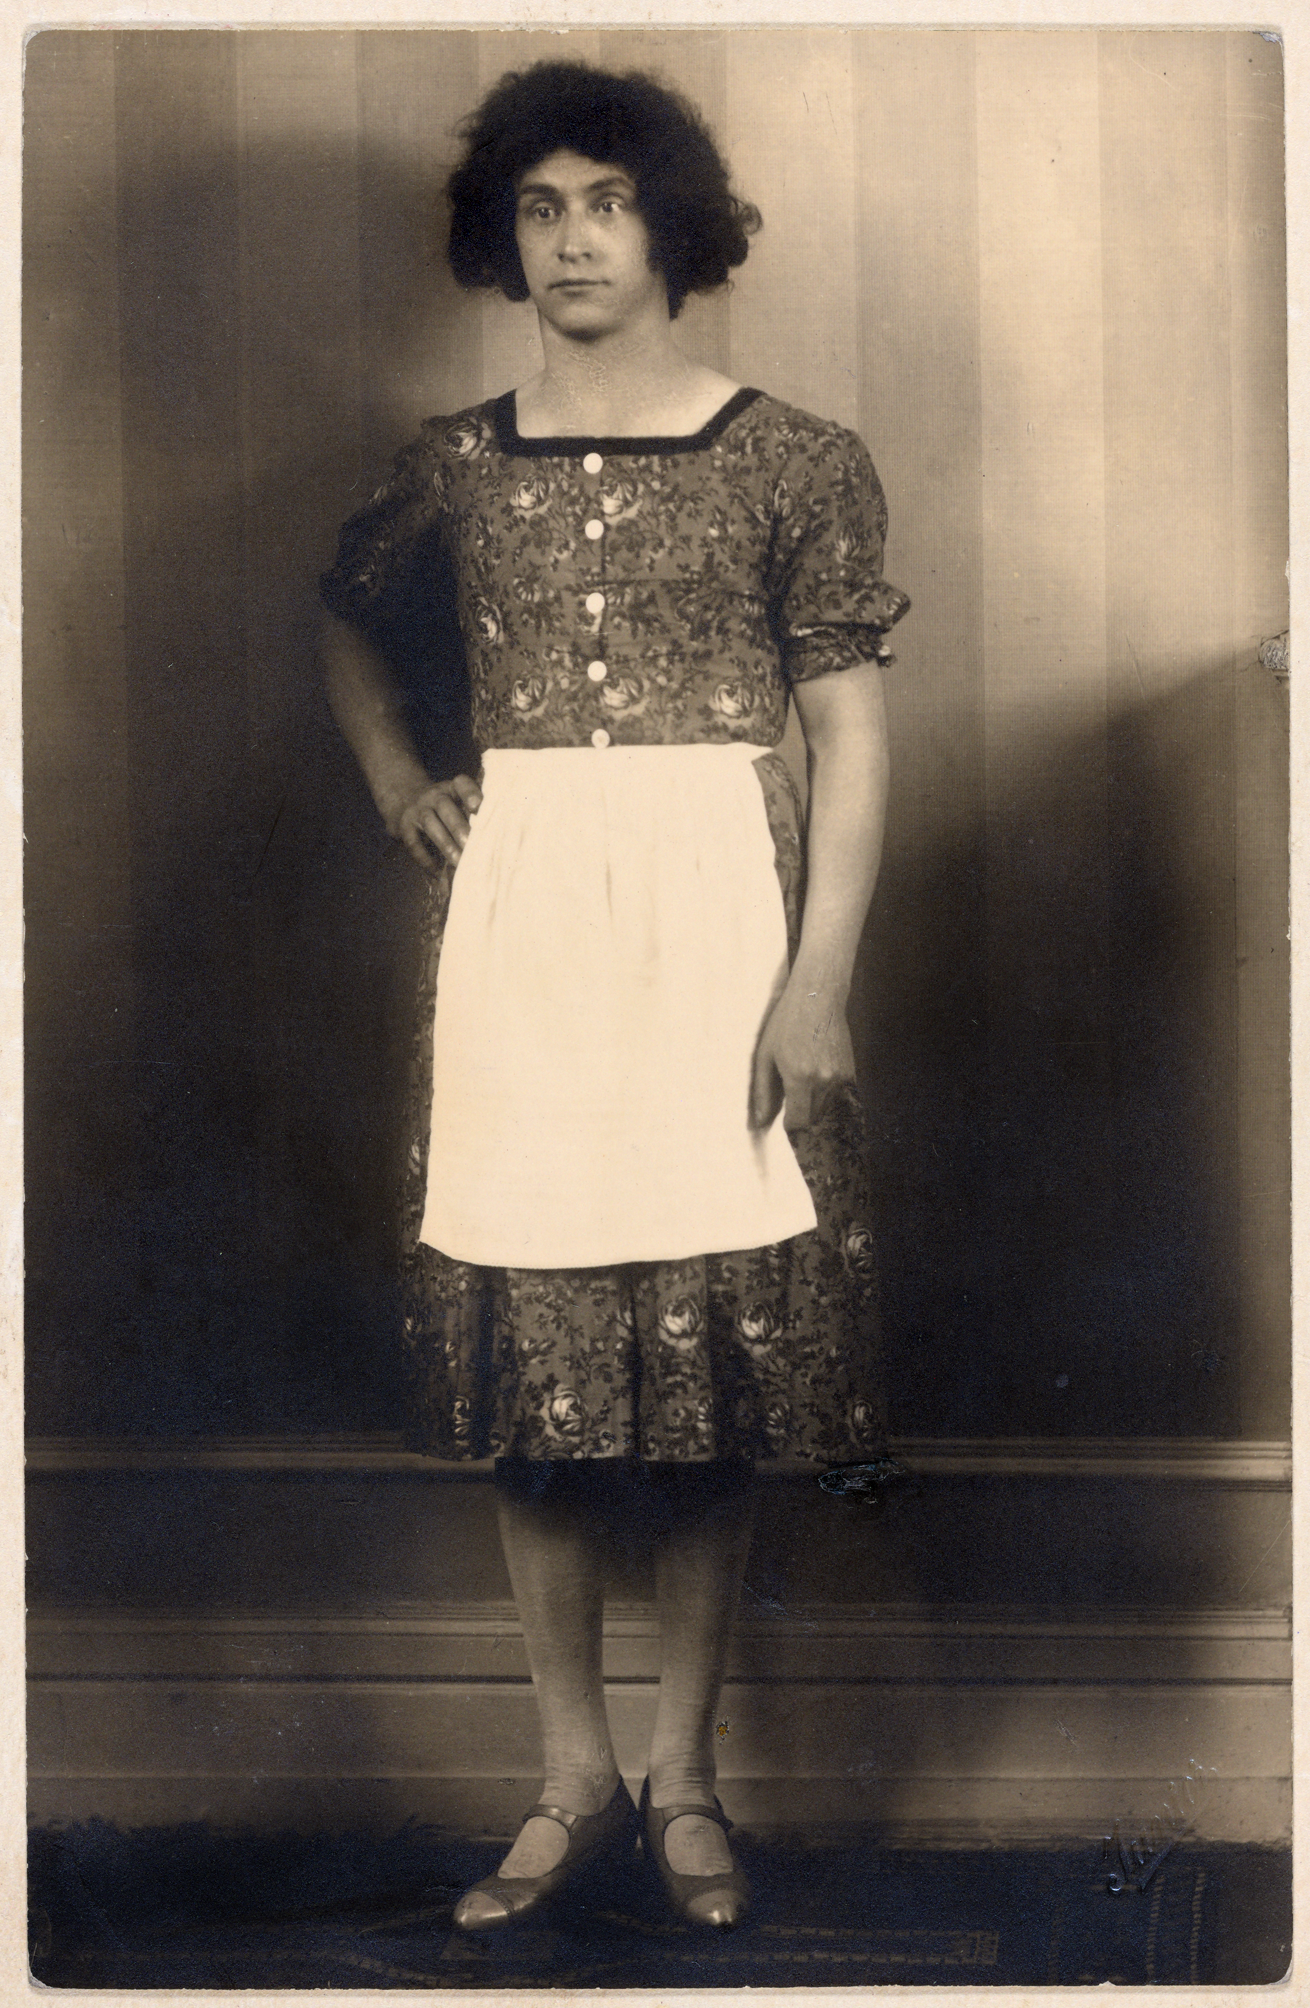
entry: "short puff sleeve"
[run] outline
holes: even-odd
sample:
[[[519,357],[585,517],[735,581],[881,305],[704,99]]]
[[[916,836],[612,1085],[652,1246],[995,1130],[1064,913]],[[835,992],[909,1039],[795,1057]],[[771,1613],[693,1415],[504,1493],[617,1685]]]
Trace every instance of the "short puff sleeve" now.
[[[774,528],[769,581],[771,617],[788,682],[799,682],[869,661],[894,662],[885,636],[909,608],[909,597],[880,576],[887,523],[886,499],[866,447],[854,433],[832,424],[794,441],[773,494]]]
[[[331,613],[358,628],[383,649],[421,617],[444,563],[445,469],[431,428],[427,428],[398,454],[388,477],[366,505],[350,517],[341,529],[336,561],[319,581],[321,599]]]
[[[320,595],[329,612],[356,627],[383,657],[397,678],[420,752],[435,773],[467,770],[472,755],[468,732],[468,687],[466,654],[457,614],[456,585],[446,534],[444,462],[432,426],[398,454],[390,474],[365,507],[351,516],[341,530],[336,562],[320,579]]]

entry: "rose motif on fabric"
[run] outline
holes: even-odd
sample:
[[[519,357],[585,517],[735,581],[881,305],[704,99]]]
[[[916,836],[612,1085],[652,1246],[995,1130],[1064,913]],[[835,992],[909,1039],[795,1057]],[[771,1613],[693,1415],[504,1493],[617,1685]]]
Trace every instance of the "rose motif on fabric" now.
[[[503,639],[503,623],[499,610],[487,599],[479,597],[474,604],[474,620],[481,640],[488,646],[498,645]]]
[[[547,1406],[547,1414],[553,1433],[567,1437],[580,1437],[583,1431],[584,1415],[581,1400],[575,1391],[569,1388],[559,1388],[550,1396]]]
[[[547,700],[548,687],[546,678],[538,673],[516,680],[511,689],[511,705],[515,712],[523,716],[533,715],[543,709]]]
[[[849,1414],[852,1428],[859,1435],[867,1431],[873,1420],[871,1405],[866,1400],[857,1400],[851,1407]]]
[[[456,1396],[451,1403],[451,1416],[453,1433],[457,1441],[467,1442],[471,1436],[472,1422],[471,1405],[468,1397]]]
[[[612,522],[625,520],[636,514],[641,508],[641,489],[637,482],[630,480],[622,480],[612,483],[600,491],[600,506],[606,520]]]
[[[740,719],[754,709],[756,700],[755,694],[747,684],[740,682],[723,682],[717,686],[710,700],[711,708],[727,719]]]
[[[531,477],[519,483],[512,492],[511,501],[514,508],[524,514],[532,514],[544,507],[549,499],[550,485],[541,477]]]
[[[684,1296],[659,1306],[658,1321],[661,1339],[679,1351],[691,1352],[696,1346],[703,1322],[701,1306],[695,1298]]]
[[[791,1410],[786,1402],[774,1402],[767,1407],[763,1419],[765,1433],[772,1443],[781,1444],[785,1442],[791,1425]]]
[[[844,525],[835,535],[834,546],[838,558],[844,563],[848,562],[864,549],[865,539],[854,529]]]
[[[625,1305],[617,1308],[614,1313],[614,1322],[621,1336],[627,1337],[632,1335],[635,1331],[636,1324],[634,1312],[630,1305]]]
[[[600,688],[600,697],[603,706],[612,712],[628,712],[639,706],[645,694],[645,687],[642,678],[630,675],[620,675],[607,680]]]
[[[776,519],[783,522],[789,521],[794,513],[794,504],[790,489],[786,481],[781,479],[775,485],[773,493],[773,512]]]
[[[745,1307],[738,1313],[736,1323],[738,1332],[753,1357],[763,1359],[772,1351],[781,1331],[781,1322],[766,1305],[754,1304]]]
[[[865,1225],[854,1224],[848,1227],[843,1240],[843,1252],[846,1263],[851,1272],[862,1279],[872,1279],[876,1273],[876,1249],[872,1233]]]
[[[527,605],[537,605],[550,601],[554,596],[549,587],[540,580],[531,576],[519,576],[514,580],[512,588],[514,597],[519,603]]]
[[[485,422],[475,417],[470,417],[459,420],[446,429],[445,442],[449,449],[460,459],[470,459],[485,446],[490,437],[490,429]]]

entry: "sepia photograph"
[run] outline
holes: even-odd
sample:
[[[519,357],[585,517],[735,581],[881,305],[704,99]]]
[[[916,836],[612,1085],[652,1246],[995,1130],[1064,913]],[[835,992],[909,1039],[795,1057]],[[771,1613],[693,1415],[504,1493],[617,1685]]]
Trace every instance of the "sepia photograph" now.
[[[24,45],[22,311],[25,1346],[29,1971],[45,1988],[118,1990],[1218,1987],[1281,1982],[1292,1961],[1288,327],[1283,42],[1254,28],[576,27],[45,27]]]

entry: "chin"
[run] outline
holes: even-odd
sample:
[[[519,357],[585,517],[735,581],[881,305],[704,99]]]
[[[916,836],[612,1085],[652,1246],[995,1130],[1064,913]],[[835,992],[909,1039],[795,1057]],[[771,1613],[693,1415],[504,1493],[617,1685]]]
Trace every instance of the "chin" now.
[[[586,302],[571,303],[573,311],[561,312],[557,310],[548,317],[558,331],[575,339],[586,340],[599,338],[612,332],[619,324],[608,314],[589,307]]]

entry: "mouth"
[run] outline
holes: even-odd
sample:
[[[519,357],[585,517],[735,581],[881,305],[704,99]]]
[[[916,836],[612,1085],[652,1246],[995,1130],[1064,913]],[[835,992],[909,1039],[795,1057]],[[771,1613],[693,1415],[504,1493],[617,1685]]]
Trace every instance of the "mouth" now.
[[[553,282],[550,289],[571,292],[589,290],[604,284],[604,281],[589,279],[567,279]]]

